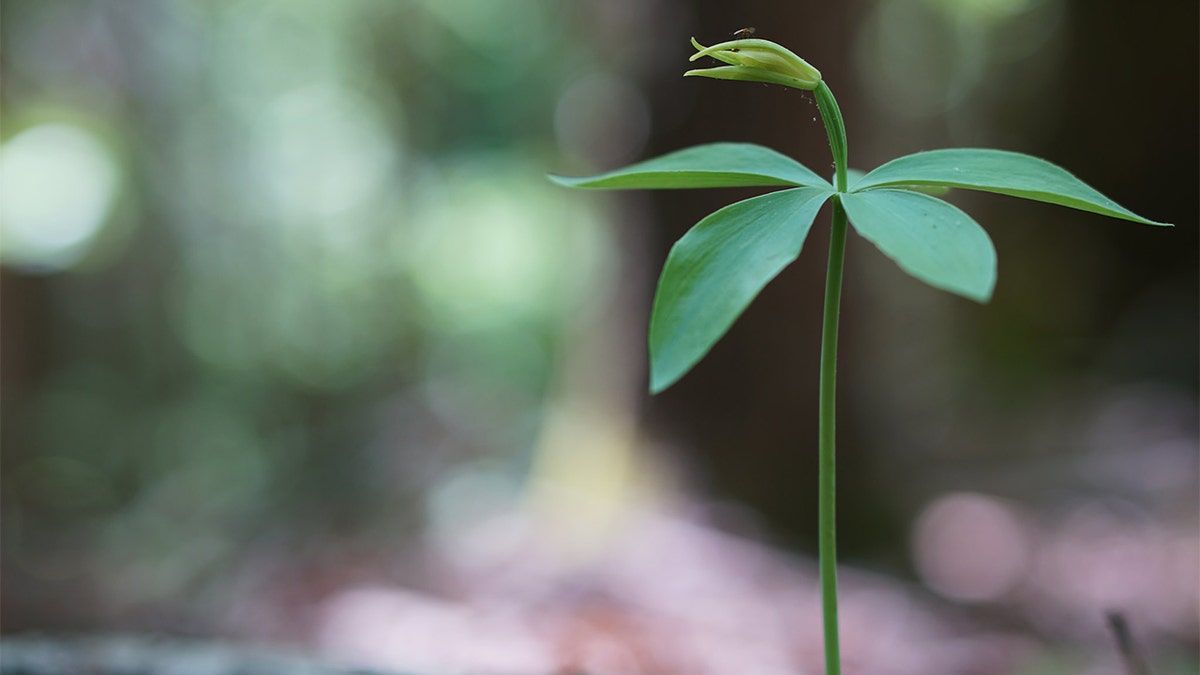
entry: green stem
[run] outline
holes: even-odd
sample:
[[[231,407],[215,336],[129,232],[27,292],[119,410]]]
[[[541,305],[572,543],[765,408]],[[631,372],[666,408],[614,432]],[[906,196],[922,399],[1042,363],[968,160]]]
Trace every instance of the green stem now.
[[[821,353],[819,407],[819,558],[822,607],[823,611],[826,675],[840,675],[836,554],[836,539],[835,408],[837,340],[846,233],[846,214],[838,198],[833,199],[833,214],[825,294]]]
[[[826,675],[841,675],[837,596],[836,529],[836,442],[836,354],[847,223],[846,212],[841,204],[840,194],[832,199],[833,211],[823,317],[819,395],[819,562],[824,632]],[[847,145],[844,124],[838,105],[827,85],[822,81],[815,91],[819,109],[828,134],[835,165],[835,184],[839,194],[847,188]]]
[[[838,192],[844,192],[847,188],[847,144],[844,123],[839,107],[831,91],[823,80],[814,91],[819,110],[828,136],[835,165],[835,186]]]

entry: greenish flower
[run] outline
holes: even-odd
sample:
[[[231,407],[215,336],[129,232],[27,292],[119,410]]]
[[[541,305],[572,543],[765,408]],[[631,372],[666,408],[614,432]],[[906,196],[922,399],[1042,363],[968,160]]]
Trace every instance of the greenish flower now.
[[[815,90],[822,80],[820,72],[788,49],[771,41],[759,39],[739,39],[705,47],[692,38],[691,43],[698,51],[688,59],[694,61],[705,56],[711,56],[729,65],[703,69],[696,69],[685,72],[685,76],[699,76],[717,79],[753,81],[777,84],[805,90]]]

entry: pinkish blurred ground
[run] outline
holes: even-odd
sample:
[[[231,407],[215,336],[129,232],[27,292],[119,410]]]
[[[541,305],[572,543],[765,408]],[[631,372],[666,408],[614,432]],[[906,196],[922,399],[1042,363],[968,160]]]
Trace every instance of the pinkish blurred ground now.
[[[516,514],[497,516],[446,540],[431,543],[419,577],[433,580],[420,589],[364,579],[331,590],[311,619],[311,639],[324,655],[368,666],[423,673],[468,672],[481,675],[704,675],[715,674],[803,675],[823,673],[819,593],[814,564],[720,532],[684,517],[642,512],[600,552],[581,560],[549,545],[532,520]],[[844,674],[849,675],[995,675],[1029,672],[1045,648],[1028,628],[1084,646],[1083,671],[1091,675],[1118,675],[1124,671],[1104,629],[1105,609],[1126,610],[1139,636],[1153,646],[1164,639],[1185,639],[1196,630],[1196,540],[1082,512],[1053,525],[1024,524],[1020,574],[989,602],[1013,620],[1004,628],[986,624],[966,607],[951,607],[921,587],[846,568],[840,574]]]

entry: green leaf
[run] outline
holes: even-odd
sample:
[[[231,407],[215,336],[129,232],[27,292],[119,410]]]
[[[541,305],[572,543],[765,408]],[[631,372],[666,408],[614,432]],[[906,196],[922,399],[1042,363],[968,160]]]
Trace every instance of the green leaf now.
[[[990,299],[996,279],[996,254],[992,243],[986,232],[964,212],[946,202],[924,194],[902,190],[880,189],[841,195],[841,201],[854,228],[911,275],[931,285],[980,302]]]
[[[696,188],[762,186],[811,186],[832,189],[830,184],[805,166],[788,157],[766,147],[742,143],[715,143],[691,147],[597,176],[575,178],[550,175],[551,180],[561,185],[580,188],[637,189]]]
[[[912,191],[919,192],[933,196],[940,197],[948,194],[951,188],[947,186],[927,185],[923,186],[911,185],[892,185],[888,187],[896,189],[904,189]],[[847,177],[848,185],[853,186],[858,181],[868,174],[861,170],[851,168],[847,168]]]
[[[832,193],[832,189],[807,187],[780,191],[734,203],[704,218],[677,242],[671,250],[660,278],[650,321],[649,344],[651,367],[651,391],[657,393],[667,388],[690,370],[725,333],[766,284],[798,256],[808,232],[819,209]]]
[[[913,154],[893,160],[875,169],[851,186],[851,193],[882,187],[939,186],[981,190],[1041,201],[1150,225],[1169,225],[1141,217],[1117,204],[1060,167],[1039,158],[1015,152],[987,149],[944,149]]]

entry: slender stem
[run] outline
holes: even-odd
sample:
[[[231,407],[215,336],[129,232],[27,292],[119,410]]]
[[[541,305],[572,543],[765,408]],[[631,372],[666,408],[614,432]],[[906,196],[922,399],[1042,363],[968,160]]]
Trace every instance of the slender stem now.
[[[838,617],[836,539],[836,442],[836,355],[847,224],[847,217],[838,194],[832,199],[833,211],[823,315],[819,403],[819,561],[825,648],[826,675],[840,675],[840,648]],[[844,123],[837,103],[827,85],[822,80],[815,92],[819,109],[828,135],[835,166],[835,184],[839,194],[847,190],[847,144]]]
[[[838,192],[844,192],[847,188],[847,143],[844,122],[838,105],[831,91],[823,80],[814,91],[820,113],[828,135],[835,166],[835,186]]]
[[[846,233],[846,215],[839,199],[835,197],[833,201],[833,214],[825,294],[821,353],[819,407],[819,562],[824,631],[826,675],[840,675],[840,667],[836,555],[835,405],[837,340]]]
[[[1151,672],[1135,643],[1127,621],[1121,612],[1109,611],[1106,616],[1108,624],[1116,642],[1118,651],[1129,675],[1151,675]]]

